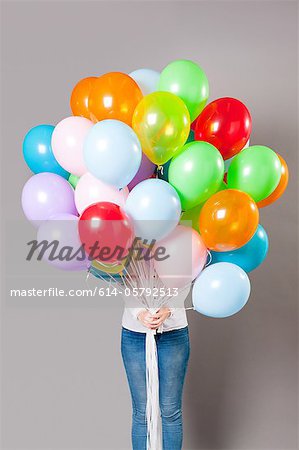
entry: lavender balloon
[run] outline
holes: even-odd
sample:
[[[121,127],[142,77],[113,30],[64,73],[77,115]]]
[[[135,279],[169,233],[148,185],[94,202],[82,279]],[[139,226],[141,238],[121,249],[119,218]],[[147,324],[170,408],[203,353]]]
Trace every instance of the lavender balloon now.
[[[45,251],[42,260],[59,269],[70,271],[86,271],[90,265],[90,262],[87,255],[81,251],[82,245],[79,237],[78,226],[79,217],[71,214],[59,214],[49,219],[51,220],[44,221],[38,229],[37,238],[38,243],[45,241],[49,244],[52,242],[54,243]]]
[[[32,176],[26,183],[23,189],[22,196],[22,205],[24,213],[29,221],[31,221],[35,226],[39,226],[43,220],[47,220],[53,216],[59,214],[64,213],[78,215],[74,200],[74,191],[68,181],[57,174],[45,172]]]
[[[153,174],[157,166],[150,161],[144,153],[142,153],[142,157],[141,164],[138,171],[135,176],[132,180],[128,185],[128,189],[131,191],[137,184],[151,177]]]

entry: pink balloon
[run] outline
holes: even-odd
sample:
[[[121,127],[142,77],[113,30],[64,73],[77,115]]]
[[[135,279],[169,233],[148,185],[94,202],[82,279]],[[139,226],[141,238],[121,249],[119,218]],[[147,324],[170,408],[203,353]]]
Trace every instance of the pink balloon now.
[[[89,205],[95,203],[103,201],[114,203],[122,207],[124,207],[126,199],[127,199],[129,192],[127,187],[120,190],[114,186],[107,184],[96,178],[90,173],[85,173],[79,180],[76,186],[75,191],[75,202],[77,209],[80,215]]]
[[[56,125],[52,135],[52,141],[51,141],[53,153],[57,161],[62,167],[73,175],[80,176],[87,172],[87,169],[85,165],[83,154],[83,145],[86,135],[94,124],[90,120],[83,117],[72,116],[64,119]]]
[[[181,225],[178,225],[173,232],[161,241],[157,242],[156,247],[165,247],[165,255],[169,257],[164,260],[158,261],[156,256],[154,263],[154,266],[157,273],[167,288],[181,288],[188,285],[196,278],[203,269],[206,263],[207,257],[207,250],[199,233],[195,230],[189,227]]]

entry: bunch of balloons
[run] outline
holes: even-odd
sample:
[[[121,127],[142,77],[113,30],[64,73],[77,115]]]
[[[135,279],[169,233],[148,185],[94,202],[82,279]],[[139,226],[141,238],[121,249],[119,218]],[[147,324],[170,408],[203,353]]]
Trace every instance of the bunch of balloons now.
[[[155,270],[168,286],[173,286],[173,277],[168,276],[175,264],[177,274],[184,271],[185,260],[178,248],[186,236],[191,234],[192,248],[190,277],[193,282],[193,301],[196,311],[211,317],[227,317],[239,311],[249,299],[250,285],[247,273],[258,267],[266,257],[268,249],[268,238],[265,230],[259,223],[259,209],[269,205],[281,197],[288,183],[288,168],[283,158],[265,145],[249,145],[252,124],[250,112],[239,99],[224,97],[208,103],[209,91],[208,79],[201,67],[192,61],[178,60],[167,65],[161,73],[147,69],[140,69],[130,73],[113,72],[80,80],[71,93],[70,103],[72,114],[55,125],[40,125],[31,129],[24,138],[23,151],[25,161],[34,174],[25,184],[22,195],[23,210],[27,218],[38,227],[38,239],[58,239],[72,248],[84,243],[87,255],[79,261],[50,261],[57,267],[68,270],[86,270],[89,266],[92,243],[96,240],[109,247],[121,247],[127,252],[136,236],[163,245],[174,258],[155,262]],[[114,273],[123,269],[123,257],[114,252],[105,264],[100,265],[103,272],[113,266]],[[65,219],[74,225],[64,229]],[[174,281],[180,286],[184,282],[179,277]]]

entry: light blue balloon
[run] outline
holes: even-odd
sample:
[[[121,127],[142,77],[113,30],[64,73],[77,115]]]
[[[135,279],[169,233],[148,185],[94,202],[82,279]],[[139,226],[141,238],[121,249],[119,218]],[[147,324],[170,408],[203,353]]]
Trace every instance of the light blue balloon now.
[[[54,173],[61,176],[66,179],[68,179],[70,173],[60,166],[60,165],[55,158],[52,151],[51,142],[52,134],[55,127],[51,125],[38,125],[40,126],[33,127],[26,135],[23,142],[23,155],[26,163],[33,173],[40,173],[45,172]]]
[[[212,259],[211,263],[225,262],[229,262],[237,265],[243,269],[244,271],[249,272],[255,269],[263,262],[267,255],[269,246],[269,242],[267,234],[265,230],[262,225],[258,225],[258,227],[254,235],[248,243],[241,247],[235,250],[231,251],[223,252],[219,252],[211,251]]]
[[[88,133],[84,143],[84,158],[87,169],[93,175],[100,180],[108,184],[121,188],[127,186],[136,174],[140,166],[142,156],[141,145],[135,132],[126,124],[117,120],[104,120],[95,124]]]
[[[235,314],[241,310],[247,302],[250,294],[250,282],[246,273],[237,265],[225,262],[221,262],[210,266],[203,270],[194,283],[192,294],[192,299],[195,310],[200,313],[206,316],[216,318],[224,318]]]
[[[135,186],[129,194],[126,202],[125,209],[129,216],[133,219],[136,236],[150,241],[153,239],[158,240],[163,238],[169,234],[177,225],[180,219],[181,211],[181,205],[179,197],[174,188],[168,182],[158,179],[148,179]]]
[[[134,80],[138,85],[142,92],[144,96],[157,91],[158,82],[160,77],[160,73],[154,70],[150,69],[139,69],[130,73],[129,76],[134,79]]]

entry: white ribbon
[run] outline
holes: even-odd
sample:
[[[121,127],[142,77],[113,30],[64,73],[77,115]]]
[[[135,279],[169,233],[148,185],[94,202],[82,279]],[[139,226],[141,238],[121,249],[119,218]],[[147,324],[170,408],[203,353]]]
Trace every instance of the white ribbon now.
[[[146,375],[147,397],[147,405],[146,409],[147,423],[147,450],[162,450],[162,431],[159,398],[159,380],[158,363],[157,350],[155,336],[156,330],[148,330],[146,334]]]

